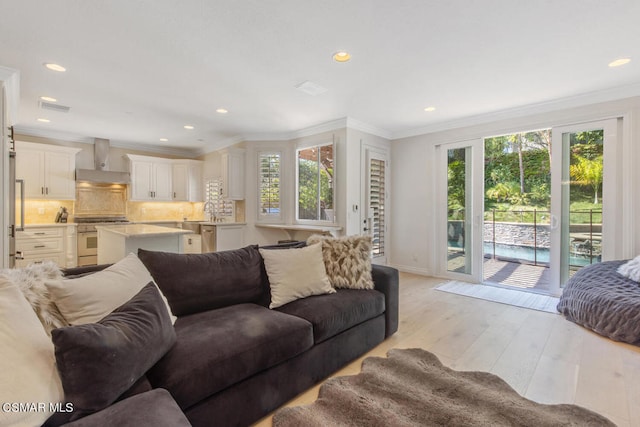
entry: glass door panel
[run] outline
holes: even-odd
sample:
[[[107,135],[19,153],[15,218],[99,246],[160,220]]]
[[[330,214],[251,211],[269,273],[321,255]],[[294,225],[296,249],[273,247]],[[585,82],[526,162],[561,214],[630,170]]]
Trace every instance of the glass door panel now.
[[[551,293],[559,294],[566,281],[580,268],[615,256],[615,241],[609,237],[618,235],[615,212],[617,199],[615,185],[617,174],[615,166],[617,119],[581,125],[554,129],[553,146],[554,155],[552,169],[552,215],[551,228],[552,237],[551,270],[552,284]]]
[[[482,261],[481,212],[482,206],[482,141],[474,141],[443,145],[438,147],[439,170],[440,182],[439,186],[440,216],[441,214],[439,237],[440,247],[447,250],[439,252],[447,255],[441,258],[439,271],[442,276],[477,282],[481,279]]]

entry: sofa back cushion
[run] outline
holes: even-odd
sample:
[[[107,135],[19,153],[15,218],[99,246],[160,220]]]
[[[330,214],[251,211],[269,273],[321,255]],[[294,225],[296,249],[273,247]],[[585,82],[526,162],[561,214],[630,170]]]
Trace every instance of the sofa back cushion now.
[[[256,246],[249,246],[240,249],[202,254],[179,254],[139,249],[138,256],[150,272],[154,280],[166,297],[174,314],[180,316],[236,304],[261,301],[264,297],[266,280],[262,259]]]

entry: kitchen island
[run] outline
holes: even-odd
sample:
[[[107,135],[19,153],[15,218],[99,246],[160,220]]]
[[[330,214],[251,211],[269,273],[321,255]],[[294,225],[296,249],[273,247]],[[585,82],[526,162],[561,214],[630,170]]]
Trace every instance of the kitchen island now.
[[[98,237],[98,249],[97,260],[98,264],[108,264],[117,262],[128,254],[132,252],[136,254],[139,248],[150,250],[179,253],[184,253],[183,239],[182,235],[194,233],[190,230],[180,229],[147,224],[125,224],[121,225],[102,225],[96,226]]]

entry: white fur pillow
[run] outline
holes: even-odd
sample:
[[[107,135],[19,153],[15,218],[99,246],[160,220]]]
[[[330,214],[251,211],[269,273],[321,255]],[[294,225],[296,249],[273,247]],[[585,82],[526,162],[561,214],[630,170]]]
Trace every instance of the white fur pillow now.
[[[103,270],[79,278],[67,279],[45,282],[52,298],[67,322],[71,325],[94,323],[102,319],[134,296],[146,285],[154,279],[144,265],[135,254],[131,253],[124,258]],[[165,297],[161,293],[173,324],[177,318],[172,314]]]
[[[62,278],[62,274],[57,264],[51,261],[47,261],[39,264],[31,264],[23,268],[7,269],[1,270],[1,275],[5,277],[12,283],[18,287],[24,295],[37,315],[45,330],[49,336],[52,329],[68,325],[64,318],[52,300],[49,292],[45,285],[46,280],[56,280]]]
[[[314,295],[327,294],[336,292],[330,283],[326,273],[320,245],[312,245],[303,248],[295,249],[259,249],[264,261],[271,289],[271,302],[269,308],[276,308],[298,299]]]
[[[640,255],[618,267],[617,272],[625,277],[637,282],[640,282]]]
[[[372,268],[371,261],[371,256],[372,240],[371,236],[349,236],[337,238],[317,235],[313,235],[307,239],[307,244],[321,243],[322,247],[324,263],[330,281],[333,287],[338,288],[361,289],[374,289],[374,285],[371,273]]]
[[[6,404],[17,403],[30,403],[35,405],[33,410],[0,410],[0,426],[41,426],[52,413],[50,403],[55,404],[63,402],[64,395],[60,379],[56,367],[53,343],[44,330],[38,318],[19,288],[4,277],[0,277],[0,403]]]

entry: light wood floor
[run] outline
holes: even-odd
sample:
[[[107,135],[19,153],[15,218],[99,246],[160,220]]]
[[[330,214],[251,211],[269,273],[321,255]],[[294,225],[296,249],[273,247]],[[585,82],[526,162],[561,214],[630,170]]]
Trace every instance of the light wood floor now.
[[[561,315],[531,310],[439,291],[432,289],[445,280],[401,273],[400,286],[400,324],[398,332],[365,355],[337,372],[334,376],[351,375],[359,372],[362,359],[368,356],[385,356],[388,349],[420,347],[435,353],[445,365],[458,370],[481,370],[497,374],[525,397],[544,403],[574,403],[588,408],[606,416],[620,426],[640,427],[640,347],[613,342],[564,319]],[[312,403],[317,397],[318,385],[289,402],[285,406],[294,406]],[[271,416],[267,416],[255,425],[262,427],[271,425]]]

